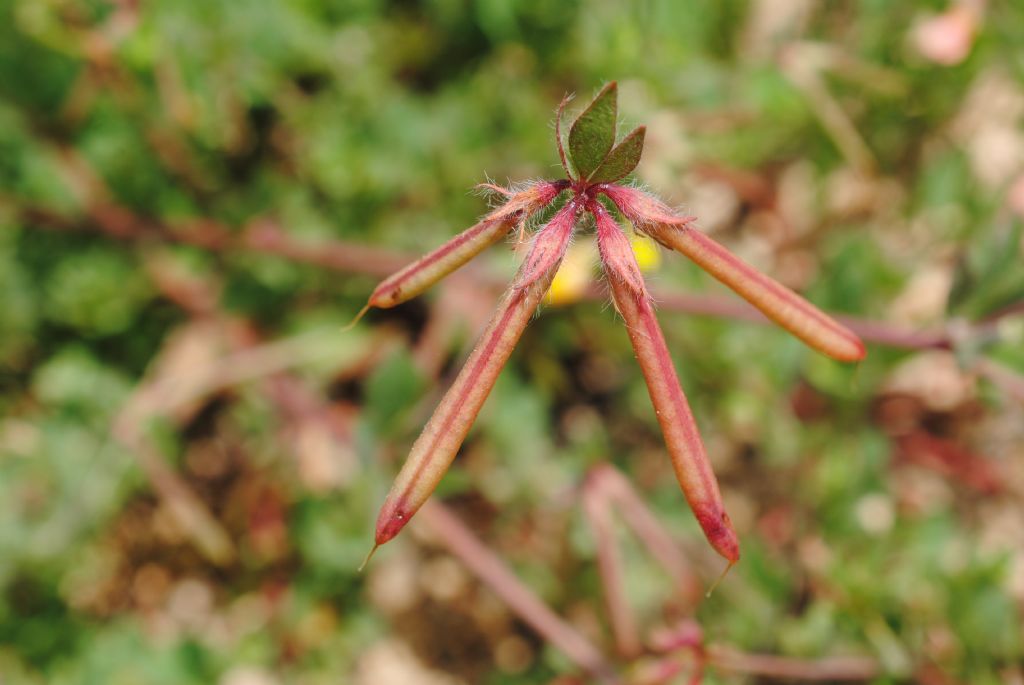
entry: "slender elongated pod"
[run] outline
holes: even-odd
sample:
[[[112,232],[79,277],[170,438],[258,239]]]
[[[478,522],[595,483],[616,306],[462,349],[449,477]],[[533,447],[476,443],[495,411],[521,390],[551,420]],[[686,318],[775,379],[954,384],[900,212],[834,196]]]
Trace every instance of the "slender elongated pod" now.
[[[866,350],[858,336],[803,298],[771,278],[761,273],[701,232],[692,228],[661,225],[648,233],[659,242],[684,254],[710,274],[731,288],[772,320],[811,347],[839,361],[854,362],[865,358]]]
[[[510,193],[504,203],[486,215],[481,221],[402,269],[380,283],[370,296],[367,307],[387,308],[395,306],[417,296],[442,279],[465,264],[482,251],[501,240],[516,226],[524,221],[532,214],[553,200],[567,184],[563,182],[542,181],[530,185],[521,191]]]
[[[712,547],[732,564],[739,560],[739,549],[737,537],[723,504],[718,486],[690,408],[680,385],[669,353],[649,299],[638,295],[621,279],[608,278],[615,304],[627,325],[630,338],[648,388],[650,397],[663,433],[677,479],[688,502]]]
[[[614,303],[624,320],[667,446],[677,479],[688,502],[712,547],[732,564],[739,560],[738,540],[724,507],[717,482],[709,461],[695,421],[681,386],[650,300],[642,286],[642,278],[628,242],[615,222],[601,209],[594,211],[597,224],[598,239]]]
[[[504,296],[494,316],[462,369],[414,444],[383,505],[378,517],[375,540],[378,546],[392,539],[407,523],[433,492],[452,462],[522,333],[547,291],[562,260],[577,211],[576,202],[570,202],[536,235],[533,245],[514,282]]]
[[[769,318],[811,347],[839,361],[859,361],[865,357],[867,351],[858,336],[800,296],[768,276],[760,272],[703,233],[688,225],[690,218],[674,217],[671,210],[661,202],[638,190],[619,186],[608,186],[604,191],[637,228],[670,249],[680,252],[753,305]]]
[[[382,308],[393,307],[421,294],[431,286],[463,265],[479,253],[505,237],[517,223],[513,215],[500,218],[483,220],[459,234],[447,242],[387,278],[378,285],[369,298],[368,306]]]

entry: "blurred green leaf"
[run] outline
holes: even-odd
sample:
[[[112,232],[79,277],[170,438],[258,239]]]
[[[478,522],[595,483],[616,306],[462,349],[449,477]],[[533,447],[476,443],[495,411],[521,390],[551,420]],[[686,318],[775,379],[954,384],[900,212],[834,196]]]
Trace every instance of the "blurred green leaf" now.
[[[126,256],[106,249],[91,249],[68,255],[58,262],[46,284],[45,310],[50,320],[76,329],[86,336],[101,336],[123,332],[132,326],[150,295],[148,284]]]
[[[367,417],[380,431],[385,433],[394,429],[396,421],[404,412],[413,406],[422,394],[425,384],[411,357],[404,353],[397,353],[382,364],[370,375],[366,382],[366,398],[365,405]]]
[[[970,242],[958,262],[948,305],[948,311],[973,319],[979,319],[1008,305],[1024,300],[1024,271],[1021,267],[1020,257],[1023,222],[1015,220],[1008,224],[994,225]]]

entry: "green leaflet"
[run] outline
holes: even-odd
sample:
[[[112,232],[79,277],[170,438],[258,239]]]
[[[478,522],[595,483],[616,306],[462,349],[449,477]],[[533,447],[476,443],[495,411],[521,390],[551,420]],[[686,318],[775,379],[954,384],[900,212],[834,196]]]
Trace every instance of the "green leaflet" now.
[[[948,298],[947,309],[952,313],[974,319],[983,318],[1024,298],[1024,273],[1020,268],[1017,246],[1021,244],[1021,239],[1024,229],[1020,221],[1007,224],[994,223],[991,227],[980,230],[962,252],[955,271],[952,289]]]
[[[615,141],[617,110],[617,83],[611,82],[603,88],[572,124],[568,138],[570,156],[580,178],[588,178],[602,163]]]
[[[590,181],[596,183],[604,183],[615,182],[632,172],[638,164],[642,156],[646,127],[640,126],[632,131],[617,145],[611,151],[590,177]]]

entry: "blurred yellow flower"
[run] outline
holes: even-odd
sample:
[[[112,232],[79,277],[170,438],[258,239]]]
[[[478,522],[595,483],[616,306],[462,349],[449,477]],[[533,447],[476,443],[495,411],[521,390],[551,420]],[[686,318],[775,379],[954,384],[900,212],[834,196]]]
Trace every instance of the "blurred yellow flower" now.
[[[580,243],[570,247],[559,269],[556,274],[546,298],[547,304],[559,306],[573,303],[581,299],[592,282],[594,274],[594,266],[597,262],[597,256],[593,243]],[[646,272],[656,270],[661,264],[661,255],[657,244],[649,239],[635,234],[630,237],[630,243],[641,271]]]
[[[637,234],[633,234],[630,239],[631,246],[635,255],[639,267],[643,272],[647,272],[657,270],[661,263],[661,254],[659,248],[655,242],[650,239]]]
[[[596,250],[592,241],[571,245],[556,274],[546,297],[546,303],[554,305],[563,305],[572,303],[579,300],[583,295],[593,279],[593,267],[597,260]]]

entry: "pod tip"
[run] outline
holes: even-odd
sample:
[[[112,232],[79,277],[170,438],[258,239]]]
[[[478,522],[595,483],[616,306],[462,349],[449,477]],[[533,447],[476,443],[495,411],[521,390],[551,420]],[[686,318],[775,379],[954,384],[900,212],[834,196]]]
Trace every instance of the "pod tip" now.
[[[706,594],[706,598],[710,598],[714,592],[724,579],[729,572],[737,562],[734,560],[730,560],[726,567],[718,578],[709,589]]]
[[[362,573],[364,569],[374,555],[377,550],[380,546],[380,543],[375,543],[362,562],[358,568],[356,572]]]
[[[356,315],[352,321],[341,329],[342,333],[346,332],[354,328],[363,317],[367,313],[371,306],[368,302]]]

